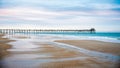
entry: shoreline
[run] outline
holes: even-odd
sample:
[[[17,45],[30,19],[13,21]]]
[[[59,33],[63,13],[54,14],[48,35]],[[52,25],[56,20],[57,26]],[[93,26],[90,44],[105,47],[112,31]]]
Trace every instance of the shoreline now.
[[[100,52],[107,53],[115,55],[120,56],[120,43],[117,43],[105,42],[93,40],[55,40],[55,42],[67,44],[71,45],[82,48],[87,49],[92,51],[96,51]]]

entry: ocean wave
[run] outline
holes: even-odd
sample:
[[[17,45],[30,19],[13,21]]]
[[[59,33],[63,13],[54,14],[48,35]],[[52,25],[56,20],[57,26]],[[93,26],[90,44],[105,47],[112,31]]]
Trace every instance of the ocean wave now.
[[[119,43],[120,43],[120,37],[119,39],[117,38],[110,37],[100,36],[75,36],[67,35],[63,37],[66,38],[70,40],[70,39],[73,40],[77,40],[75,39],[80,40],[94,40],[106,42]]]

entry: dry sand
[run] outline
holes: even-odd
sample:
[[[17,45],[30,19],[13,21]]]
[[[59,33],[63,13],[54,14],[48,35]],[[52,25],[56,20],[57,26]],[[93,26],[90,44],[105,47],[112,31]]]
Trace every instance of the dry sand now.
[[[111,43],[98,41],[88,40],[58,40],[54,42],[58,42],[72,45],[77,47],[84,48],[90,50],[97,51],[101,52],[108,53],[116,55],[119,55],[120,57],[120,43]]]

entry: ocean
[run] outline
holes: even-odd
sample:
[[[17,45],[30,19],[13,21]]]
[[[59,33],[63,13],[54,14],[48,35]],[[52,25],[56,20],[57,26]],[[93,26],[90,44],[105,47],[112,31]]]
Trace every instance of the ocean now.
[[[57,31],[42,31],[36,32],[38,31],[34,32],[36,31],[32,32],[13,32],[11,33],[7,32],[5,33],[12,34],[18,34],[27,35],[31,36],[29,35],[34,35],[39,36],[44,35],[49,36],[47,35],[52,36],[60,36],[66,38],[72,39],[85,40],[96,40],[108,42],[120,43],[120,32],[98,32],[92,33],[88,32],[84,32],[70,31],[65,31],[67,32],[63,31],[64,32],[60,31],[59,32]]]
[[[88,40],[96,40],[108,42],[120,43],[120,32],[98,32],[94,33],[90,34],[92,33],[85,33],[71,34],[64,34],[66,35],[73,36],[83,40],[83,39]]]
[[[65,38],[72,39],[86,40],[97,40],[107,42],[120,43],[120,32],[99,32],[93,33],[85,32],[81,33],[83,32],[50,32],[44,31],[46,32],[17,32],[12,34],[19,34],[30,35],[34,35],[39,36],[44,35],[49,36],[47,35],[52,36],[60,36]]]

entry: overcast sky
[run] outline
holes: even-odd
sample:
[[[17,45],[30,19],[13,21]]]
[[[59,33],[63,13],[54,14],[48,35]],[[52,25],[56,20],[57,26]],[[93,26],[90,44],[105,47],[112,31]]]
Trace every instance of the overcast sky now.
[[[7,28],[5,27],[14,28],[55,28],[76,29],[81,29],[96,28],[97,31],[113,31],[120,32],[120,0],[0,0],[0,28]]]

